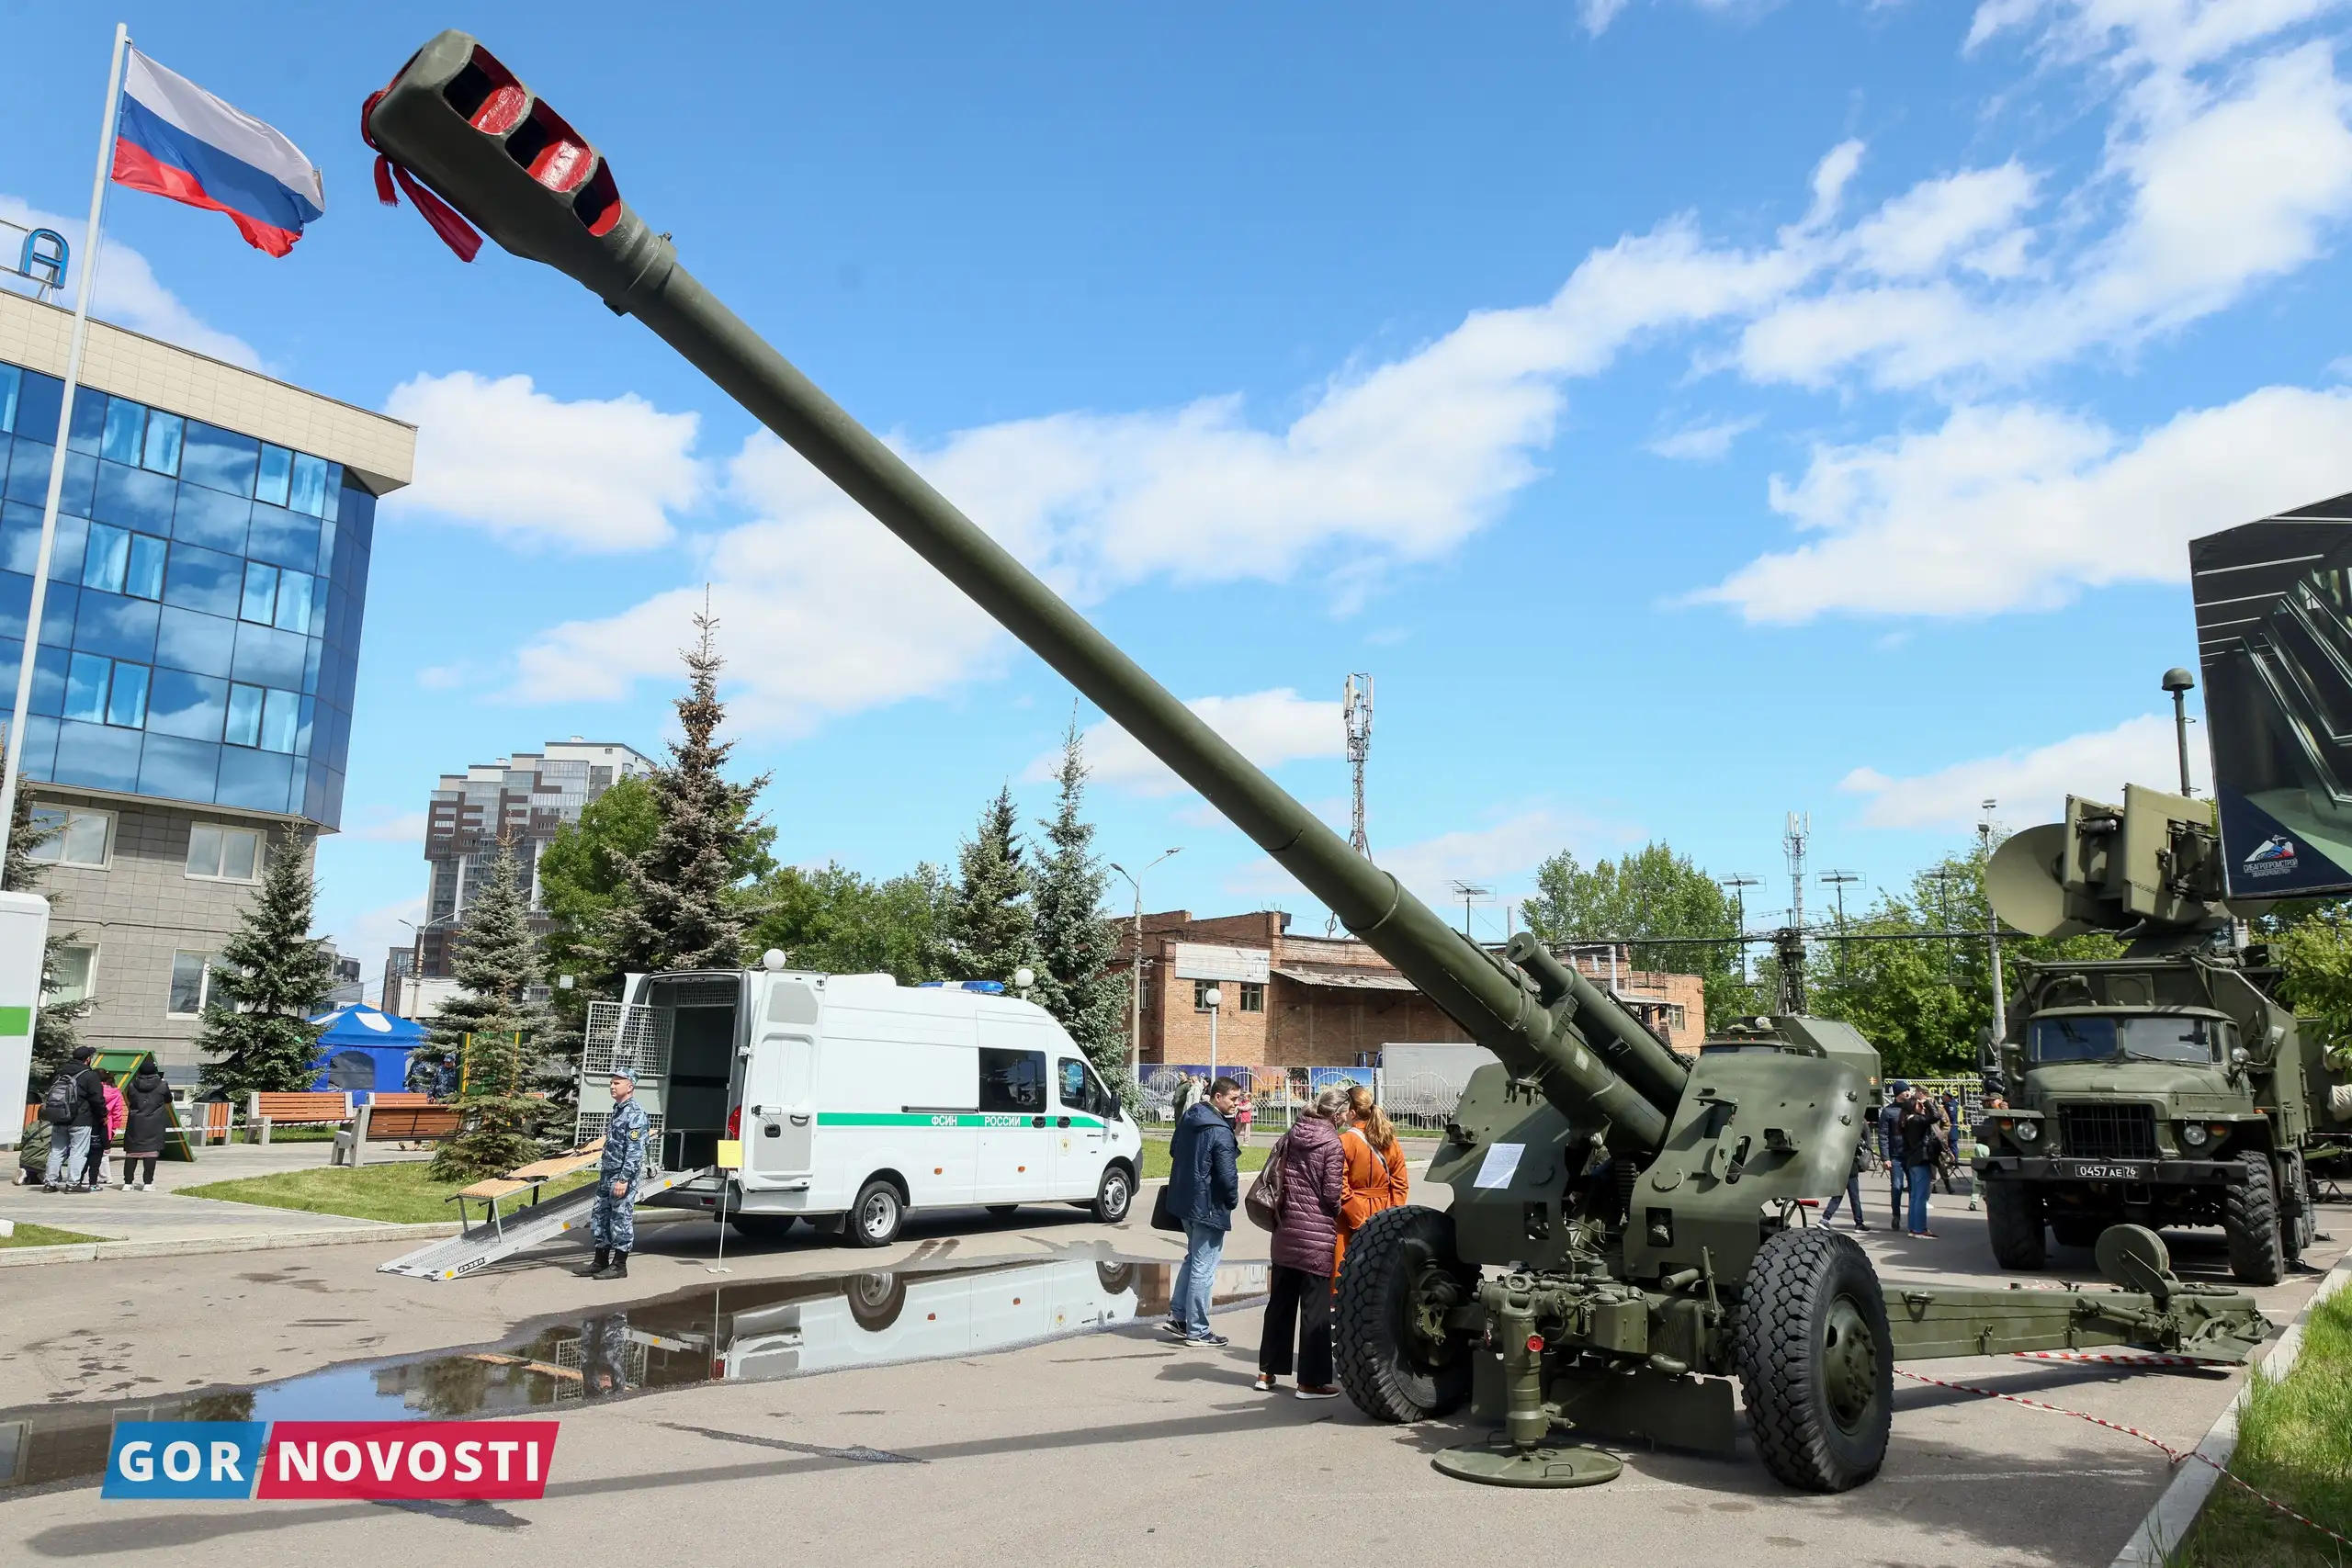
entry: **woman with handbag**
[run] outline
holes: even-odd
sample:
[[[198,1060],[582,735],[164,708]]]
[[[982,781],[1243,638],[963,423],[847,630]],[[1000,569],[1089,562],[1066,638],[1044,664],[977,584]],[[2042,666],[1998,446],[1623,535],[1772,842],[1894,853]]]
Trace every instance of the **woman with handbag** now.
[[[1392,1126],[1367,1087],[1359,1085],[1348,1089],[1348,1106],[1340,1127],[1345,1184],[1333,1271],[1336,1279],[1344,1261],[1348,1240],[1374,1213],[1406,1203],[1409,1193],[1409,1176],[1405,1156]]]
[[[1312,1110],[1277,1145],[1250,1197],[1251,1217],[1263,1224],[1270,1198],[1273,1235],[1270,1251],[1272,1269],[1255,1387],[1260,1392],[1277,1392],[1280,1378],[1297,1369],[1296,1397],[1309,1400],[1337,1398],[1331,1332],[1332,1290],[1346,1179],[1338,1124],[1348,1106],[1347,1089],[1334,1086],[1318,1095]]]

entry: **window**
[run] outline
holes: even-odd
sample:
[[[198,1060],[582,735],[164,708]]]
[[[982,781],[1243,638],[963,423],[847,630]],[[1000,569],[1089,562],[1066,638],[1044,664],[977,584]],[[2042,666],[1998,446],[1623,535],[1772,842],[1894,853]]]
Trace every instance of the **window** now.
[[[1210,989],[1220,988],[1220,983],[1213,980],[1194,980],[1193,985],[1193,1011],[1204,1013],[1210,1011],[1207,997]]]
[[[212,964],[211,956],[198,953],[180,952],[174,954],[166,1013],[177,1017],[200,1016],[209,1001]]]
[[[979,1082],[978,1109],[981,1112],[1042,1114],[1046,1108],[1046,1066],[1045,1053],[983,1048],[979,1052]]]
[[[306,573],[287,570],[280,572],[273,623],[281,629],[307,634],[310,628],[313,580]]]
[[[261,835],[258,830],[198,823],[192,829],[184,874],[193,878],[252,882],[259,879],[262,862]]]
[[[141,457],[146,411],[143,406],[126,399],[113,398],[107,402],[100,454],[112,461],[137,466]]]
[[[244,621],[266,625],[272,624],[279,573],[277,568],[248,560],[245,566],[239,615]]]
[[[1109,1118],[1115,1116],[1116,1101],[1108,1092],[1086,1062],[1073,1058],[1062,1058],[1057,1061],[1059,1099],[1062,1105],[1076,1111]]]
[[[82,1001],[93,994],[96,948],[93,946],[63,946],[55,950],[45,976],[44,999],[50,1003],[67,1004]]]
[[[265,693],[262,687],[232,682],[230,687],[225,738],[230,744],[247,747],[259,746]]]
[[[62,717],[132,728],[144,727],[151,671],[146,666],[85,653],[74,653],[69,664]]]
[[[1264,1010],[1264,999],[1265,987],[1263,983],[1241,982],[1238,987],[1239,992],[1238,1010],[1243,1012],[1262,1013]]]
[[[293,456],[288,449],[265,444],[261,448],[259,477],[254,494],[258,501],[283,507],[288,503]]]
[[[151,410],[147,421],[141,466],[158,474],[175,475],[178,473],[185,421],[179,416]]]
[[[29,859],[45,863],[101,869],[107,867],[113,815],[105,811],[36,806],[31,814],[35,832],[50,834],[29,852]]]

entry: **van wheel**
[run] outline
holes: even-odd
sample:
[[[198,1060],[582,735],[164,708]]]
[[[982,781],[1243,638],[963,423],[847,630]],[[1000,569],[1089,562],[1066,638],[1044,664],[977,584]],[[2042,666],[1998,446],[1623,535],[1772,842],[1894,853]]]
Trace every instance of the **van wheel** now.
[[[1116,1224],[1124,1223],[1131,1209],[1133,1195],[1132,1178],[1123,1167],[1114,1166],[1105,1170],[1091,1209],[1093,1216],[1101,1224]]]
[[[854,1321],[868,1333],[878,1333],[891,1326],[901,1314],[907,1295],[906,1279],[893,1271],[877,1271],[854,1275],[843,1281],[842,1290]]]
[[[852,1245],[869,1248],[888,1246],[896,1240],[904,1219],[904,1201],[897,1188],[887,1179],[875,1179],[865,1185],[845,1219],[844,1233]]]

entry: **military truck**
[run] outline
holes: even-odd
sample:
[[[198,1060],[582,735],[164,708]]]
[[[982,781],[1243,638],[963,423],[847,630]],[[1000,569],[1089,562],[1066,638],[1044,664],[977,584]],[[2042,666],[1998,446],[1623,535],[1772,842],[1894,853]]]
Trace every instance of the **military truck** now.
[[[2333,1077],[2320,1042],[2278,998],[2280,974],[2263,945],[2234,946],[2236,922],[2221,902],[2220,846],[2211,804],[2132,784],[2121,807],[2070,796],[2065,820],[2015,834],[1993,856],[1986,880],[1996,911],[2013,927],[2041,937],[2108,930],[2131,939],[2120,958],[2027,963],[1987,1069],[2009,1104],[1983,1119],[1978,1160],[1993,1250],[2006,1269],[2042,1268],[2050,1236],[2063,1246],[2090,1247],[2109,1225],[2217,1226],[2225,1233],[2233,1274],[2246,1284],[2275,1284],[2315,1235],[2309,1160],[2338,1150],[2352,1134],[2352,1091]]]

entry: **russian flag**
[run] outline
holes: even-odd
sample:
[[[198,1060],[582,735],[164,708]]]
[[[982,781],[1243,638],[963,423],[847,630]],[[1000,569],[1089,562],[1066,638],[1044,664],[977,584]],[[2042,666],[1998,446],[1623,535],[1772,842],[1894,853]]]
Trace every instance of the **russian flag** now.
[[[309,222],[323,215],[322,176],[288,138],[132,50],[128,60],[111,175],[118,184],[228,215],[249,243],[276,256],[287,255]]]

